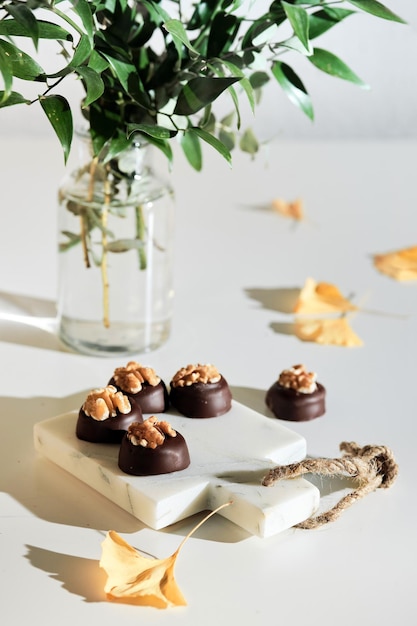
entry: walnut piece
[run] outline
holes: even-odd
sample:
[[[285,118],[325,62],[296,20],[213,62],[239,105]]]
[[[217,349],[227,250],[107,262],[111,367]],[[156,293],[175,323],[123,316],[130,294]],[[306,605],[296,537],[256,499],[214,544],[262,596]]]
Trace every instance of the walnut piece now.
[[[298,364],[282,371],[278,379],[279,384],[284,387],[293,389],[298,392],[307,394],[312,393],[317,389],[316,378],[317,377],[316,373],[307,371],[304,365]]]
[[[185,367],[180,369],[174,376],[171,382],[171,386],[176,387],[180,387],[189,386],[197,382],[206,383],[215,383],[220,380],[221,376],[216,367],[211,364],[198,364],[196,365],[188,365]]]
[[[154,449],[163,444],[165,440],[166,436],[176,437],[177,433],[176,432],[167,421],[158,421],[157,416],[151,416],[142,423],[136,422],[133,423],[129,426],[127,435],[131,443],[136,446],[140,446]]]
[[[127,396],[125,396],[122,392],[117,390],[114,386],[110,385],[103,388],[93,389],[88,395],[82,407],[82,409],[87,416],[89,416],[98,421],[103,421],[111,417],[115,417],[118,411],[123,414],[128,414],[131,410],[131,405]]]
[[[138,393],[142,388],[142,384],[145,382],[152,386],[158,385],[161,379],[156,374],[153,368],[143,366],[135,361],[129,361],[125,367],[120,367],[115,369],[113,377],[116,385],[122,389],[126,393]]]

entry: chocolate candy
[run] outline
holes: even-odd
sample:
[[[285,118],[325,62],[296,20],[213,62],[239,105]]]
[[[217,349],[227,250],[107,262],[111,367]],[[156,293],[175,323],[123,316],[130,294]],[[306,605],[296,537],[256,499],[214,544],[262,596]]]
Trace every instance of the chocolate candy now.
[[[185,439],[179,432],[171,430],[173,435],[161,433],[162,442],[154,447],[144,439],[139,441],[132,436],[137,426],[133,423],[123,438],[119,451],[118,464],[119,468],[125,473],[138,476],[165,474],[170,473],[184,469],[190,465],[190,457],[187,445]],[[156,428],[159,430],[158,423]],[[161,424],[168,424],[164,422]]]
[[[325,413],[325,388],[320,383],[316,383],[316,389],[310,393],[305,393],[297,391],[295,389],[282,386],[279,382],[275,382],[268,390],[266,396],[266,404],[276,417],[280,419],[292,421],[306,421],[314,419]]]
[[[142,413],[146,414],[163,413],[169,408],[169,395],[165,383],[161,380],[157,385],[153,386],[145,382],[142,384],[142,388],[139,392],[135,393],[124,391],[125,394],[133,401],[140,406]],[[111,379],[109,384],[115,384],[113,379]]]
[[[187,417],[194,418],[207,418],[220,416],[230,410],[231,406],[232,395],[230,389],[226,380],[221,376],[217,382],[196,382],[187,386],[179,386],[175,387],[171,386],[170,395],[170,401],[173,407],[182,414]]]
[[[120,443],[130,424],[134,422],[143,422],[143,418],[141,409],[136,403],[132,402],[123,394],[117,391],[115,387],[108,386],[104,388],[93,390],[88,394],[87,398],[79,412],[76,427],[76,436],[80,439],[94,443]]]
[[[137,403],[145,414],[163,413],[169,408],[169,396],[165,384],[157,374],[153,368],[144,366],[134,361],[129,361],[126,366],[116,368],[113,375],[108,384],[113,385]]]

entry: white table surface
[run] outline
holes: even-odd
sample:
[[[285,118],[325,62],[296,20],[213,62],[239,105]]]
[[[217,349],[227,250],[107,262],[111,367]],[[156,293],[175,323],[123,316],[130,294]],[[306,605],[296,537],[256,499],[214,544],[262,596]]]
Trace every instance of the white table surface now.
[[[103,626],[145,623],[189,626],[273,624],[330,626],[411,624],[416,614],[416,508],[415,485],[417,305],[417,283],[399,283],[376,272],[370,255],[417,244],[417,143],[275,143],[254,162],[236,153],[233,170],[209,149],[203,174],[193,173],[180,156],[172,176],[177,195],[176,303],[173,331],[169,342],[156,352],[134,357],[155,368],[166,379],[188,362],[213,362],[229,381],[235,399],[266,415],[264,394],[283,368],[303,361],[327,388],[326,415],[309,423],[285,424],[306,438],[309,456],[338,457],[340,441],[386,445],[393,450],[401,471],[392,489],[376,491],[354,505],[337,521],[317,530],[293,529],[265,540],[252,536],[216,515],[184,546],[176,566],[176,580],[189,606],[165,610],[108,603],[103,594],[104,575],[97,566],[105,533],[112,528],[137,548],[161,558],[170,555],[201,515],[158,532],[152,530],[33,451],[32,426],[38,421],[79,407],[89,389],[103,384],[123,359],[99,359],[68,353],[51,333],[39,328],[43,317],[53,316],[56,287],[56,188],[63,169],[60,151],[54,139],[0,136],[1,225],[0,272],[0,465],[0,615],[8,626],[35,620],[44,625],[99,624]],[[302,342],[287,332],[292,316],[274,309],[274,296],[287,289],[300,288],[307,276],[337,284],[344,294],[354,294],[354,301],[375,313],[358,312],[352,324],[365,343],[361,348],[326,347]],[[307,221],[296,224],[262,208],[277,196],[292,200],[300,195],[304,201]],[[339,481],[323,481],[323,507],[337,502]]]

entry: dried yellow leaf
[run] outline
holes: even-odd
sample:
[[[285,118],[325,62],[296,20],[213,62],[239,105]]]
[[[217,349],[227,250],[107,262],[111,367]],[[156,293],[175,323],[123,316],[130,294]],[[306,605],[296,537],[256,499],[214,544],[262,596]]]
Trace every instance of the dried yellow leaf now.
[[[104,590],[108,598],[112,600],[121,600],[133,604],[165,608],[172,606],[185,605],[186,603],[174,579],[174,566],[178,553],[178,549],[171,557],[164,559],[153,559],[143,556],[126,542],[114,531],[109,531],[102,545],[102,556],[99,564],[106,572],[108,576]]]
[[[373,259],[375,267],[381,272],[399,281],[416,280],[417,278],[417,246],[413,246],[413,247],[401,249],[390,253],[374,255]]]
[[[143,556],[114,531],[109,531],[102,545],[102,553],[100,565],[106,572],[108,576],[104,589],[108,599],[131,604],[163,608],[186,605],[186,602],[174,578],[174,569],[177,557],[186,540],[210,517],[226,506],[232,504],[228,501],[213,511],[197,524],[183,540],[176,551],[170,557],[163,559],[155,559]]]
[[[295,325],[295,335],[300,339],[304,341],[314,342],[323,345],[335,345],[349,347],[360,346],[364,344],[357,334],[353,331],[345,317],[340,317],[335,319],[331,318],[325,319],[301,320],[296,320]]]
[[[304,286],[300,292],[293,311],[298,314],[315,314],[354,311],[358,308],[351,303],[348,299],[344,297],[336,286],[332,284],[324,282],[317,283],[313,278],[307,278]]]
[[[279,198],[272,200],[271,206],[273,210],[285,217],[293,219],[299,221],[303,220],[304,214],[303,202],[301,199],[297,199],[293,202],[289,202]]]

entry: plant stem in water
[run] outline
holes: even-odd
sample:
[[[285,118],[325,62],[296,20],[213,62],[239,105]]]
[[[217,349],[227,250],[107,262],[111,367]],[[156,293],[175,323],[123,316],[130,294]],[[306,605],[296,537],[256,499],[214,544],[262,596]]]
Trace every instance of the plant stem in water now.
[[[136,238],[142,242],[142,244],[144,243],[146,230],[144,217],[143,213],[143,209],[142,205],[140,205],[135,207],[136,217]],[[142,271],[147,268],[146,252],[143,246],[138,248],[139,266]]]
[[[105,328],[110,328],[109,303],[109,285],[107,267],[107,232],[108,210],[111,200],[111,185],[108,177],[106,177],[104,189],[105,193],[101,219],[102,225],[102,246],[101,269],[103,296],[103,324]]]
[[[88,269],[90,267],[90,263],[87,242],[87,233],[85,219],[85,214],[81,212],[80,218],[81,240],[85,265]],[[91,203],[94,195],[95,177],[97,165],[97,156],[91,162],[90,166],[89,177],[89,183],[86,200],[88,205]]]

